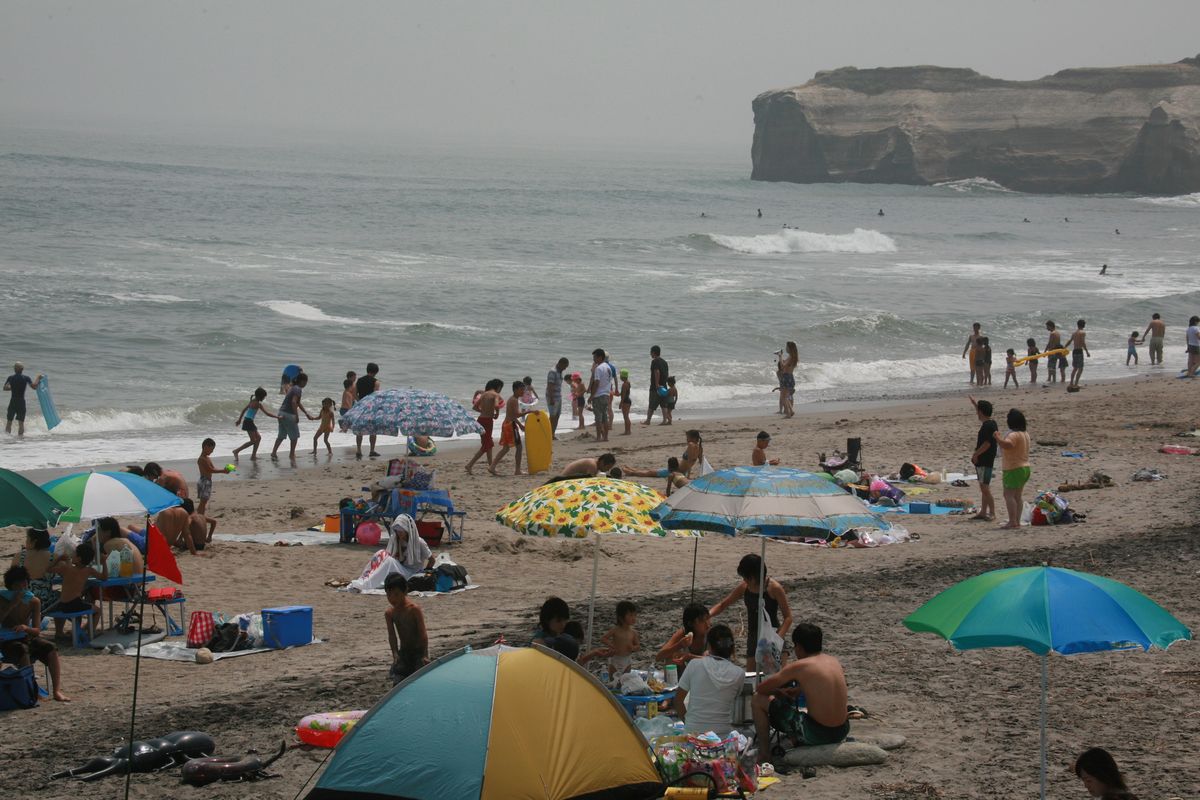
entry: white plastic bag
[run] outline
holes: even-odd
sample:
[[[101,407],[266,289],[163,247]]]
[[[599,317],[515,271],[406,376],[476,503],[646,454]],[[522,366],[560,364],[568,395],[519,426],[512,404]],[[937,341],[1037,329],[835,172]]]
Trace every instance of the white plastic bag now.
[[[648,695],[652,694],[649,686],[645,680],[636,672],[632,671],[621,675],[619,683],[619,693],[624,696],[629,696]]]
[[[1020,523],[1026,525],[1031,524],[1032,512],[1034,507],[1031,503],[1025,502],[1023,508],[1020,519]]]
[[[773,626],[765,608],[764,604],[760,603],[759,611],[758,638],[755,654],[756,668],[765,675],[770,675],[779,671],[782,665],[782,654],[784,642]]]
[[[715,471],[715,470],[706,457],[702,457],[700,465],[699,475],[702,476],[709,474]]]

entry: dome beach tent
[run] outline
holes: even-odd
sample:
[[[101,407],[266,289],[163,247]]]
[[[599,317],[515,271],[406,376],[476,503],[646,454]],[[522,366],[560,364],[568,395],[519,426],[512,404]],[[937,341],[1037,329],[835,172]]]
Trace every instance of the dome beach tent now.
[[[623,709],[599,683],[575,663],[545,648],[495,646],[479,650],[465,648],[435,661],[393,688],[343,739],[307,800],[382,800],[389,797],[416,800],[568,800],[575,798],[619,800],[660,797],[664,789],[646,743]]]

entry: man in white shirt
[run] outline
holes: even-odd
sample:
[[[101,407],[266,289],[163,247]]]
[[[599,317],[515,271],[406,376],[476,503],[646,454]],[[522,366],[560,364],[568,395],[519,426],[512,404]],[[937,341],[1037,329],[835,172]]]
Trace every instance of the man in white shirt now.
[[[588,392],[591,397],[591,403],[595,421],[597,442],[607,442],[612,421],[611,414],[611,397],[616,368],[606,362],[605,350],[599,348],[593,351],[593,362]]]
[[[684,722],[686,733],[698,735],[711,731],[724,738],[733,728],[732,720],[734,705],[745,682],[745,669],[729,661],[734,655],[735,644],[732,632],[728,626],[719,624],[711,627],[707,635],[708,654],[701,658],[690,661],[680,679],[673,706],[677,709],[679,719]]]

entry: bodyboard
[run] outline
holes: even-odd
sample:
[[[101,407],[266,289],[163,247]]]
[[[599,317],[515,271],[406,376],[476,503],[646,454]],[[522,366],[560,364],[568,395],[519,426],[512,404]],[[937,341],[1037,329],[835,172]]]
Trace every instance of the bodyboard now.
[[[529,413],[525,418],[525,442],[529,474],[549,471],[552,460],[552,431],[548,414],[543,409]]]
[[[43,375],[40,379],[36,392],[42,415],[46,423],[48,430],[52,430],[62,422],[56,410],[51,394],[47,376]]]

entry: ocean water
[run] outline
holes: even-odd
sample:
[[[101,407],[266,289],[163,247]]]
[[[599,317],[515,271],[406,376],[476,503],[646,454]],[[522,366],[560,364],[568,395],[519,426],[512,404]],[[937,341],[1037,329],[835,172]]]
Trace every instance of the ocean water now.
[[[0,465],[15,468],[194,457],[203,436],[217,437],[221,454],[244,439],[232,424],[251,391],[260,384],[275,393],[282,366],[300,362],[313,378],[305,396],[312,411],[324,396],[339,398],[344,371],[378,361],[383,385],[438,389],[464,401],[489,378],[541,380],[560,355],[581,369],[597,346],[633,372],[635,398],[645,398],[649,346],[659,343],[679,380],[681,418],[775,408],[773,353],[789,338],[799,343],[798,403],[919,395],[966,383],[961,348],[972,320],[992,337],[995,379],[1003,383],[1003,351],[1034,335],[1041,346],[1047,317],[1068,328],[1085,316],[1092,352],[1085,378],[1125,375],[1125,338],[1158,310],[1170,324],[1168,360],[1178,360],[1186,318],[1199,308],[1200,197],[1026,196],[978,179],[931,187],[751,183],[748,153],[688,154],[550,152],[313,144],[247,147],[186,145],[163,140],[0,128],[0,299],[5,315],[0,361],[50,375],[63,424],[50,435],[34,413],[24,442],[0,437]]]

